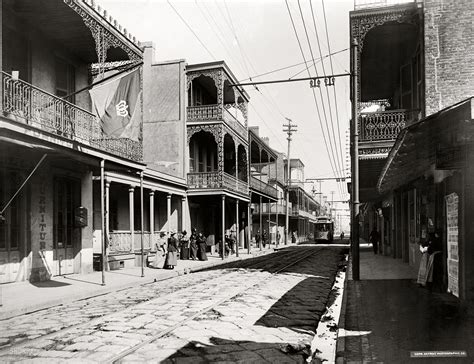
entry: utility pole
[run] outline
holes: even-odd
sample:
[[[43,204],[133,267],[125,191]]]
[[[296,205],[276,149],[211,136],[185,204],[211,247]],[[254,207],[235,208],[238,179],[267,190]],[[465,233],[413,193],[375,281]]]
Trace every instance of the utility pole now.
[[[352,272],[353,280],[360,280],[359,237],[359,173],[358,140],[358,93],[358,75],[357,71],[358,67],[358,42],[354,39],[352,43],[352,118],[350,126],[351,136],[351,209],[351,238],[352,260]]]
[[[289,189],[291,181],[290,171],[291,173],[290,165],[291,161],[290,156],[290,149],[291,137],[293,133],[297,131],[297,125],[293,124],[291,119],[287,118],[288,124],[283,124],[283,132],[287,133],[288,137],[287,138],[288,143],[287,158],[287,170],[286,193],[286,203],[285,226],[285,245],[289,244],[288,243],[289,225]]]
[[[330,216],[332,220],[333,205],[334,201],[334,195],[335,191],[330,191],[331,195],[331,203]]]

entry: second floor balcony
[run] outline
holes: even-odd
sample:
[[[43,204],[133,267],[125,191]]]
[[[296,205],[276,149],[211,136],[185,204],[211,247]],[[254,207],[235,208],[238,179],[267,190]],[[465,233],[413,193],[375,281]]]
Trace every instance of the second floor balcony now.
[[[32,85],[22,80],[13,78],[9,74],[1,72],[1,109],[3,116],[9,119],[66,139],[84,144],[131,160],[140,161],[142,157],[142,146],[140,142],[124,138],[112,138],[103,134],[97,116],[78,106]]]
[[[359,142],[386,141],[394,141],[397,137],[402,128],[403,128],[416,118],[418,110],[410,110],[401,109],[395,110],[373,112],[361,112],[359,118]]]
[[[250,183],[251,188],[256,190],[272,198],[277,199],[278,197],[278,193],[277,189],[261,180],[253,176],[251,176]]]
[[[249,190],[248,183],[238,179],[235,177],[223,171],[217,172],[200,172],[188,173],[187,181],[189,190],[206,190],[219,192],[223,190],[227,190],[231,192],[236,192],[242,195],[248,196]]]

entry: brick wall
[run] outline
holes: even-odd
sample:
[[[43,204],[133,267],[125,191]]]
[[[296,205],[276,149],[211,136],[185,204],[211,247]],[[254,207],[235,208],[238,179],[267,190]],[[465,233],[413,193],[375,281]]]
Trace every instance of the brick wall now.
[[[425,61],[425,79],[426,115],[429,115],[469,97],[474,95],[474,24],[473,20],[474,8],[474,0],[424,0]]]

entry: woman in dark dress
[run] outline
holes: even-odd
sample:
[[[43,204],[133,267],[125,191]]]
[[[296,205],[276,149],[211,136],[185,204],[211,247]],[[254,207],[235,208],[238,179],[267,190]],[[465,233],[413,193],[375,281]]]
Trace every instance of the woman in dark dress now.
[[[190,251],[189,244],[189,236],[188,238],[187,233],[184,229],[184,231],[182,231],[182,235],[180,239],[180,259],[183,260],[188,260],[189,258],[189,249]]]
[[[198,249],[197,242],[197,237],[198,239],[197,233],[195,228],[192,228],[192,232],[191,236],[189,240],[190,250],[190,259],[195,260],[197,259],[197,253]]]
[[[176,231],[171,231],[170,235],[171,235],[169,239],[168,238],[168,243],[166,259],[164,264],[164,268],[167,269],[174,269],[174,268],[177,264],[177,263],[178,241],[175,236],[176,235]]]
[[[206,252],[206,248],[207,244],[206,245],[206,240],[202,233],[199,233],[199,234],[197,238],[198,254],[198,259],[201,261],[206,261],[208,260]]]

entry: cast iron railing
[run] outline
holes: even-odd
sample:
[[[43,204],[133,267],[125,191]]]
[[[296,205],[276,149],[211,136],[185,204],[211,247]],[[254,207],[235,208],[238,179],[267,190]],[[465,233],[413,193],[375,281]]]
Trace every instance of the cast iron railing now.
[[[248,184],[227,173],[222,172],[222,180],[220,177],[220,173],[216,171],[217,172],[206,172],[188,173],[187,178],[188,184],[188,188],[193,189],[227,189],[231,191],[235,191],[248,196],[249,191]]]
[[[84,109],[19,79],[14,79],[8,74],[2,71],[2,101],[1,105],[3,115],[11,119],[68,139],[80,142],[126,158],[138,161],[142,160],[142,146],[141,142],[125,138],[110,138],[102,133],[98,119],[95,115]]]

